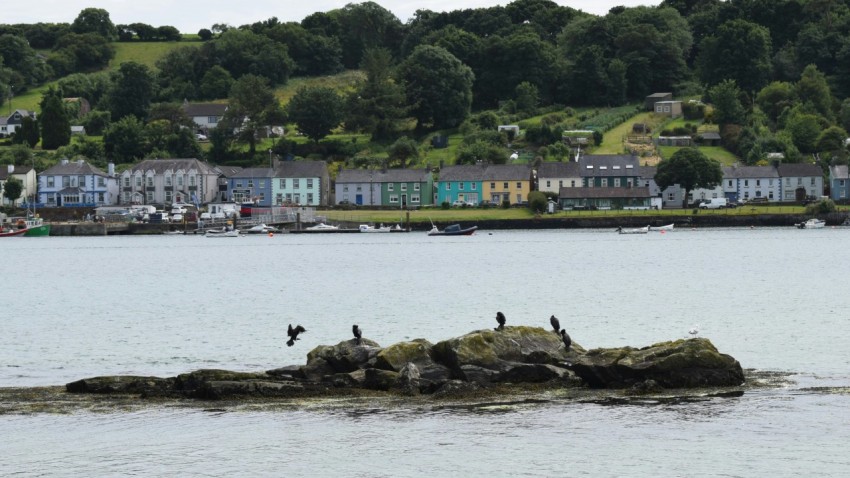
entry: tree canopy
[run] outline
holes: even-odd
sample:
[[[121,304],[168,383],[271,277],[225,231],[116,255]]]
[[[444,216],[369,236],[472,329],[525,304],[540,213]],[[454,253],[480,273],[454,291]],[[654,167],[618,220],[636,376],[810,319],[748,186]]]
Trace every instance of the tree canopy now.
[[[688,193],[697,188],[712,188],[720,184],[723,178],[721,166],[717,161],[709,158],[696,148],[684,148],[677,151],[668,159],[664,159],[658,164],[655,177],[656,183],[662,190],[677,184],[684,190],[684,200],[683,207],[687,207]]]

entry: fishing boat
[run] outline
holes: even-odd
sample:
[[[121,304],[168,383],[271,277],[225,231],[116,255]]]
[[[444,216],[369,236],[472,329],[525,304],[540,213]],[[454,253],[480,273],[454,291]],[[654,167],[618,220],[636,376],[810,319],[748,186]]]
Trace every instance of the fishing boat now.
[[[646,226],[641,228],[625,228],[619,227],[615,230],[620,234],[648,234],[650,226]]]
[[[14,218],[10,218],[9,226],[0,226],[0,237],[22,236],[31,237],[41,237],[48,236],[50,231],[50,225],[44,223],[40,217],[31,214],[26,217]]]
[[[670,224],[662,226],[649,226],[649,230],[652,231],[670,231],[674,230],[674,224]]]
[[[825,227],[825,221],[816,218],[812,218],[804,222],[795,224],[796,227],[800,229],[820,229]]]
[[[433,225],[432,229],[428,232],[428,236],[455,236],[472,235],[477,230],[477,226],[473,226],[466,228],[461,228],[459,224],[455,224],[447,226],[444,230],[440,231],[436,225]]]

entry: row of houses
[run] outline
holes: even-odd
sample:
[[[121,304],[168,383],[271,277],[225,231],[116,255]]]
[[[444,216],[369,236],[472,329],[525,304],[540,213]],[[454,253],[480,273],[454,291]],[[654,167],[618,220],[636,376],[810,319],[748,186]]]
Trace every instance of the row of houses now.
[[[323,206],[338,204],[408,208],[452,203],[525,205],[532,190],[556,194],[562,208],[680,208],[685,199],[681,187],[673,186],[660,190],[654,179],[657,168],[640,165],[639,158],[627,155],[586,155],[573,162],[545,162],[535,170],[528,165],[463,165],[443,167],[436,176],[428,169],[341,169],[332,183],[327,163],[320,161],[274,161],[269,167],[247,168],[215,166],[194,158],[145,160],[117,174],[111,163],[105,172],[83,160],[61,162],[37,175],[30,167],[8,166],[0,172],[0,184],[14,176],[24,184],[21,202],[37,191],[36,201],[40,207],[78,207],[110,205],[230,202],[250,202],[260,206],[288,205]],[[773,166],[724,166],[722,182],[714,188],[689,191],[688,203],[724,197],[731,201],[791,202],[824,195],[825,186],[820,166],[809,164],[778,164]],[[847,200],[850,195],[850,179],[847,166],[834,166],[829,170],[830,192],[834,200]]]

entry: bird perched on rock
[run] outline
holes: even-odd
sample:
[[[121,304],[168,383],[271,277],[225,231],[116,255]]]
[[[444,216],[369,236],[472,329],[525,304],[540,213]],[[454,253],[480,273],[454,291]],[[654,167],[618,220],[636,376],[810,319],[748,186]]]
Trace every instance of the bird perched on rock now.
[[[503,330],[506,322],[506,319],[505,315],[501,312],[497,312],[496,317],[496,319],[499,324],[500,325],[493,330]]]
[[[362,331],[359,327],[359,326],[355,324],[355,325],[352,326],[352,332],[356,340],[356,344],[359,345],[361,344],[362,335]]]
[[[560,328],[560,324],[558,319],[553,315],[550,318],[550,323],[552,326],[556,334],[559,333]]]
[[[569,335],[565,330],[566,329],[560,329],[560,334],[562,338],[563,343],[564,343],[566,351],[569,351],[571,344],[571,339]]]
[[[299,325],[294,328],[289,323],[287,334],[290,337],[288,341],[286,342],[287,346],[293,346],[296,340],[301,340],[297,337],[301,333],[306,332],[306,329]]]
[[[695,338],[698,335],[699,331],[699,324],[697,324],[688,331],[688,332],[691,336]]]

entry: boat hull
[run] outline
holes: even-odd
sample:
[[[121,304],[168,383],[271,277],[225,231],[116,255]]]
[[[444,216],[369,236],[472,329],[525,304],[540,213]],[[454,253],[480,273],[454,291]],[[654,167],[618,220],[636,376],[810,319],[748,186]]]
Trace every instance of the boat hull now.
[[[428,234],[428,236],[466,236],[474,234],[477,229],[477,226],[473,226],[463,229],[457,229],[450,226],[444,230],[440,232],[435,226]]]
[[[27,237],[42,237],[49,236],[50,230],[50,224],[43,224],[38,226],[27,228],[25,235]]]

